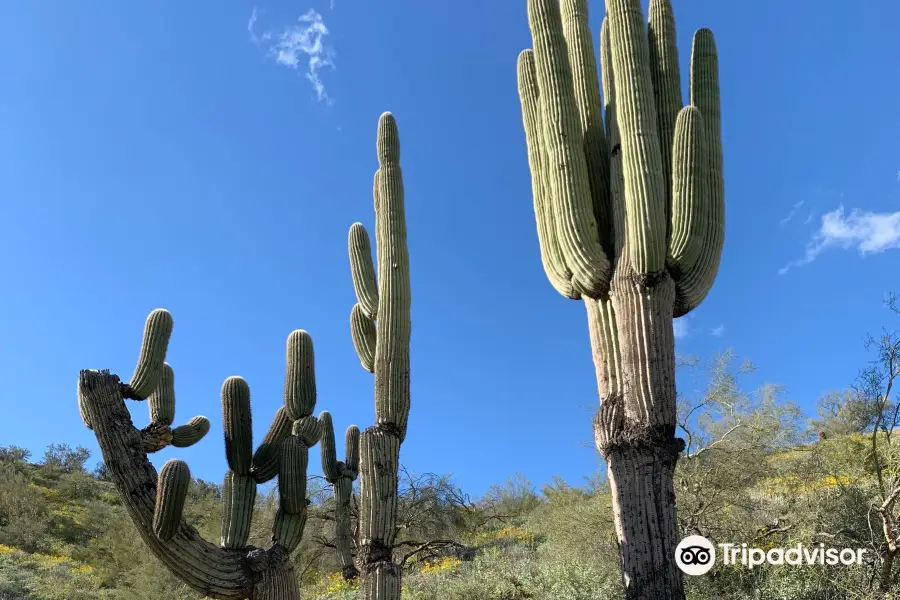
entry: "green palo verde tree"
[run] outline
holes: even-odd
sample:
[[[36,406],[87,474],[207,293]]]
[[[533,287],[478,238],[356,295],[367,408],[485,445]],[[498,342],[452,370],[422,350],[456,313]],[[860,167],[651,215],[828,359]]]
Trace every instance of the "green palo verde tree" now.
[[[379,118],[377,138],[378,169],[374,178],[375,226],[378,272],[374,268],[368,233],[360,223],[352,224],[349,234],[349,252],[352,277],[357,299],[350,317],[352,339],[362,366],[375,375],[375,401],[376,423],[363,431],[360,437],[359,466],[360,487],[359,548],[358,562],[361,573],[360,589],[362,600],[399,600],[401,591],[401,569],[393,560],[398,502],[398,478],[400,446],[405,437],[410,406],[410,284],[403,187],[399,158],[399,138],[396,120],[389,112]]]
[[[147,456],[168,446],[187,447],[199,441],[210,429],[206,417],[195,417],[188,424],[172,428],[175,410],[174,373],[165,360],[173,323],[170,313],[158,308],[147,318],[138,364],[128,385],[107,371],[85,370],[80,373],[78,389],[79,406],[84,423],[95,433],[106,467],[140,536],[165,567],[194,590],[214,599],[297,600],[300,596],[290,556],[301,540],[308,515],[306,495],[308,448],[316,444],[320,435],[319,422],[312,415],[316,400],[312,337],[298,329],[288,336],[284,402],[259,448],[253,453],[249,385],[240,377],[228,377],[221,389],[226,455],[229,468],[224,479],[224,512],[219,546],[209,543],[181,518],[191,478],[187,464],[179,460],[168,460],[158,474]],[[273,528],[272,545],[267,550],[247,545],[257,485],[277,477],[280,503]],[[124,399],[148,400],[151,424],[139,431],[133,424]]]
[[[676,427],[673,319],[687,314],[704,299],[716,278],[724,239],[724,205],[717,54],[712,33],[704,28],[695,33],[691,58],[689,103],[683,103],[673,12],[669,0],[650,0],[649,28],[644,24],[640,0],[608,0],[601,35],[602,98],[585,0],[527,0],[533,48],[520,53],[517,70],[542,262],[552,285],[566,298],[584,300],[601,402],[594,424],[596,446],[608,464],[626,597],[630,599],[684,599],[683,579],[674,561],[677,533],[673,472],[684,442],[674,436]]]

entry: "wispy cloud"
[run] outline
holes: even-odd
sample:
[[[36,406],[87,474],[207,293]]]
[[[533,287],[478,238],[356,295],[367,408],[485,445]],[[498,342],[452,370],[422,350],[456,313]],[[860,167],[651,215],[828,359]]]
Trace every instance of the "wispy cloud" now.
[[[804,205],[805,201],[802,200],[795,203],[792,207],[790,211],[785,217],[781,219],[780,224],[783,226],[792,220],[796,215],[800,208]]]
[[[778,270],[779,276],[787,273],[790,269],[811,263],[826,250],[833,247],[848,249],[856,248],[862,256],[883,252],[889,249],[900,248],[900,211],[891,213],[885,212],[872,212],[855,209],[846,216],[842,205],[837,209],[821,216],[821,226],[808,244],[803,258],[791,262]]]
[[[710,332],[711,335],[715,337],[722,337],[724,333],[725,329],[725,325],[721,325],[714,327]]]
[[[260,35],[256,35],[256,25],[262,13],[255,6],[248,21],[247,28],[253,43],[258,45],[262,42],[272,42],[267,51],[267,56],[273,58],[277,64],[298,71],[303,71],[305,77],[311,84],[319,101],[331,104],[332,100],[329,96],[321,77],[321,71],[326,68],[335,69],[335,51],[327,41],[329,31],[321,14],[312,9],[297,19],[297,23],[285,28],[280,34],[274,35],[269,29]]]
[[[689,331],[689,325],[687,319],[684,317],[673,320],[673,327],[674,335],[676,339],[683,339],[688,335]]]

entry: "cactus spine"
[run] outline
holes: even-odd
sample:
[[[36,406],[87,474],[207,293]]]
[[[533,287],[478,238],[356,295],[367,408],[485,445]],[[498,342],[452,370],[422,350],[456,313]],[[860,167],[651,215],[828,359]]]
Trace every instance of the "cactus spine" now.
[[[410,288],[403,187],[399,158],[399,137],[396,121],[391,113],[383,113],[378,122],[377,151],[379,165],[373,184],[376,228],[377,278],[371,255],[369,236],[359,222],[350,227],[349,248],[351,272],[357,299],[351,314],[351,333],[363,367],[374,373],[376,424],[361,433],[359,445],[360,507],[359,559],[362,600],[400,600],[401,570],[393,561],[392,551],[395,535],[400,445],[405,437],[410,405],[409,356],[410,334]]]
[[[518,61],[518,80],[542,262],[551,285],[564,296],[585,302],[601,405],[594,422],[595,441],[608,466],[627,599],[684,599],[683,580],[673,560],[678,537],[675,518],[673,472],[684,441],[675,438],[674,339],[671,321],[698,307],[714,283],[724,240],[724,204],[717,55],[711,31],[702,28],[694,36],[690,78],[690,105],[683,106],[674,21],[670,0],[649,0],[649,29],[644,25],[640,0],[609,0],[601,34],[602,114],[599,82],[585,0],[528,0],[528,15],[534,48],[521,52]]]
[[[224,482],[225,505],[220,546],[211,545],[181,518],[191,477],[186,462],[169,460],[158,474],[146,456],[169,445],[183,447],[197,442],[209,431],[209,420],[197,416],[187,424],[170,430],[175,408],[174,372],[164,361],[172,326],[171,314],[159,309],[147,318],[139,361],[130,385],[106,371],[83,370],[79,375],[78,398],[80,411],[85,424],[94,431],[112,478],[140,535],[166,568],[192,588],[210,598],[229,600],[299,600],[299,590],[289,557],[302,538],[307,516],[306,485],[308,448],[318,442],[321,429],[312,414],[316,401],[312,338],[299,329],[288,337],[284,406],[279,410],[265,439],[253,455],[249,385],[239,377],[227,378],[221,389],[226,452],[229,469]],[[280,505],[273,528],[273,545],[267,550],[247,546],[257,483],[278,476]],[[124,398],[149,399],[152,423],[142,431],[134,428]]]

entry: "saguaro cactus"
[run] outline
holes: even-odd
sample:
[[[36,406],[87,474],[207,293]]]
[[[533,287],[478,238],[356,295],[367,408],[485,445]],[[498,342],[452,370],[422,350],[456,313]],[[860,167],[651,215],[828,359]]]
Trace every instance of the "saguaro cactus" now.
[[[689,105],[683,107],[674,18],[669,0],[650,0],[649,29],[644,26],[640,0],[609,0],[601,34],[602,81],[605,118],[601,110],[600,85],[585,0],[528,0],[528,16],[534,46],[518,56],[518,77],[542,262],[550,282],[565,297],[585,301],[601,405],[594,422],[595,441],[608,466],[627,599],[684,599],[682,577],[673,560],[677,537],[673,472],[684,442],[675,437],[674,319],[694,309],[709,292],[717,272],[724,238],[724,205],[717,56],[712,32],[704,28],[695,33],[691,61]]]
[[[302,330],[291,332],[287,344],[287,372],[285,384],[285,406],[279,410],[261,446],[253,455],[249,385],[240,377],[228,377],[221,389],[226,455],[229,467],[224,484],[224,510],[220,547],[207,542],[181,518],[191,477],[186,463],[170,459],[158,474],[146,456],[169,445],[183,447],[198,442],[209,429],[209,420],[199,416],[180,428],[170,429],[175,409],[174,372],[164,361],[172,328],[172,316],[162,309],[152,312],[146,323],[138,365],[129,385],[121,383],[119,377],[106,371],[85,370],[80,373],[78,391],[79,407],[85,424],[94,431],[110,474],[137,529],[147,545],[173,574],[206,597],[220,599],[299,600],[299,591],[289,556],[300,542],[307,518],[306,486],[308,451],[320,438],[318,420],[311,415],[316,403],[312,339]],[[280,505],[273,529],[272,546],[265,550],[247,544],[257,485],[278,475]],[[134,427],[124,399],[149,400],[151,424],[141,431]]]
[[[353,424],[346,430],[345,451],[345,461],[337,460],[334,431],[331,414],[324,410],[320,416],[319,421],[322,434],[320,448],[323,472],[326,480],[332,485],[335,502],[335,543],[342,565],[343,578],[349,580],[358,577],[359,571],[355,565],[351,540],[351,522],[350,507],[353,484],[359,474],[360,430]]]
[[[399,457],[400,445],[405,437],[410,406],[409,351],[410,339],[410,290],[403,187],[399,159],[399,139],[396,121],[390,113],[384,113],[378,122],[377,147],[379,166],[374,178],[377,256],[377,280],[372,258],[368,233],[360,223],[352,224],[349,234],[349,250],[351,270],[357,301],[351,312],[351,336],[363,367],[375,375],[375,400],[376,424],[362,432],[360,443],[360,515],[359,558],[362,600],[400,600],[401,569],[393,560],[392,553],[396,530]]]

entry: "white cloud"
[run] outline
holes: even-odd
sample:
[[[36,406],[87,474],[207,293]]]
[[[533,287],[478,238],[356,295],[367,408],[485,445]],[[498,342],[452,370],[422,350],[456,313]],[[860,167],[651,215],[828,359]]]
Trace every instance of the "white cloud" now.
[[[265,41],[275,40],[266,53],[278,64],[297,71],[303,70],[305,78],[311,83],[319,101],[331,103],[320,74],[321,70],[327,67],[334,69],[335,50],[327,43],[329,31],[321,14],[312,9],[298,18],[297,23],[284,29],[282,33],[275,36],[271,31],[267,31],[258,36],[255,32],[255,27],[261,12],[254,7],[247,25],[252,41],[256,44]]]
[[[781,226],[785,225],[793,219],[799,210],[804,204],[803,199],[794,204],[789,212],[780,222]]]
[[[848,215],[844,215],[844,208],[841,204],[838,209],[823,215],[820,228],[808,244],[803,258],[790,262],[778,271],[781,276],[793,268],[811,263],[825,250],[832,247],[847,249],[856,248],[862,256],[883,252],[889,249],[900,248],[900,211],[889,213],[885,212],[879,213],[855,209]]]
[[[725,329],[725,325],[720,325],[718,326],[713,328],[710,332],[711,335],[715,337],[721,337],[724,333]]]
[[[683,317],[673,320],[673,329],[674,335],[676,339],[681,339],[687,336],[689,332],[689,325],[687,319]]]
[[[250,17],[247,24],[247,29],[251,39],[254,43],[258,43],[259,39],[256,35],[254,29],[259,16],[258,8],[254,6]]]

